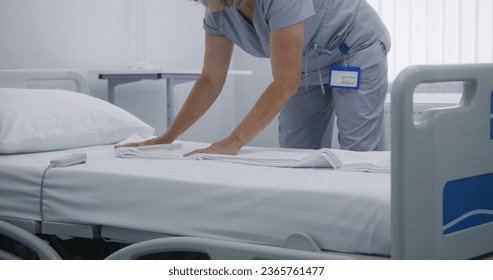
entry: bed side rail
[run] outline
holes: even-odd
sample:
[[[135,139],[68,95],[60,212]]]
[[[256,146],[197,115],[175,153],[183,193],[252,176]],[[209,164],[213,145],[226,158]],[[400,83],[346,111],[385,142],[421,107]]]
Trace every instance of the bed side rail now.
[[[28,88],[29,82],[44,81],[60,81],[67,80],[72,81],[75,83],[77,91],[82,93],[89,94],[89,89],[88,80],[85,74],[78,70],[72,69],[25,69],[21,70],[0,70],[0,87]]]
[[[60,260],[61,258],[57,252],[51,247],[38,237],[23,229],[7,222],[0,220],[0,235],[7,237],[20,243],[37,253],[38,257],[43,260]],[[18,257],[13,254],[6,251],[0,250],[0,259],[18,259]]]
[[[493,79],[493,64],[466,65],[411,66],[399,74],[392,87],[391,95],[392,195],[392,259],[467,259],[477,257],[493,251]],[[426,113],[418,124],[413,119],[413,92],[418,84],[435,82],[463,82],[464,88],[462,100],[458,106],[451,108],[434,109]]]
[[[223,240],[194,237],[167,237],[144,241],[127,246],[115,252],[106,258],[108,260],[132,260],[144,256],[157,253],[178,252],[187,252],[204,253],[214,260],[299,260],[303,259],[310,260],[323,259],[327,260],[346,259],[353,259],[349,256],[345,257],[335,253],[288,248]]]

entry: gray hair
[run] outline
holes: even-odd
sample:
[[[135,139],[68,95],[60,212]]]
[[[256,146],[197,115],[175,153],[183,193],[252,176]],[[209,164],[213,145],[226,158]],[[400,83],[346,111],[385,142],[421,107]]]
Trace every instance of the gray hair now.
[[[234,7],[236,8],[240,6],[245,0],[215,0],[222,4],[226,7]],[[200,0],[192,0],[196,2],[202,1]]]

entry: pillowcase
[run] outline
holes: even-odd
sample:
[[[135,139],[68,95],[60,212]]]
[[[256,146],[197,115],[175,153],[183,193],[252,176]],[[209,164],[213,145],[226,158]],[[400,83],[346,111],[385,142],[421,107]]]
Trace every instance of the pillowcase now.
[[[114,144],[134,134],[146,137],[153,135],[154,129],[133,115],[118,107],[100,99],[84,94],[71,91],[46,89],[28,89],[0,88],[0,154],[7,154],[22,153],[69,149],[88,146]]]

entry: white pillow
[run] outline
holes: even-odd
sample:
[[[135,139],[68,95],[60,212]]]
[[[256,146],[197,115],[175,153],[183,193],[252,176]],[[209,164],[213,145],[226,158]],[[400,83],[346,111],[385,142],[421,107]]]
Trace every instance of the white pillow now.
[[[0,88],[0,154],[6,154],[38,152],[67,149],[97,145],[114,144],[134,134],[144,137],[152,136],[154,129],[133,115],[122,109],[107,102],[91,96],[75,92],[63,90]]]

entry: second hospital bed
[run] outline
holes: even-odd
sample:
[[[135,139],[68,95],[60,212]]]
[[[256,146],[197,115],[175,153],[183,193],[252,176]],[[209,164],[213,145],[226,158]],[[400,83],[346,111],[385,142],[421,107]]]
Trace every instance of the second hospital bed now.
[[[365,258],[424,259],[475,258],[493,252],[493,203],[492,188],[493,128],[492,65],[462,65],[458,66],[422,66],[409,68],[398,77],[392,90],[392,174],[338,171],[327,169],[293,169],[252,166],[210,161],[200,161],[121,159],[115,157],[112,145],[95,145],[62,150],[0,155],[0,219],[19,225],[35,234],[39,233],[121,241],[134,244],[115,253],[112,258],[133,257],[140,253],[151,253],[157,250],[187,250],[207,253],[215,258]],[[430,111],[419,123],[415,123],[412,114],[412,93],[419,83],[464,81],[464,97],[457,107]],[[25,86],[27,80],[50,79],[75,80],[79,90],[88,92],[84,76],[76,71],[1,71],[2,81],[9,81],[8,88]],[[72,153],[86,153],[87,163],[63,168],[45,169],[52,159]],[[199,147],[201,143],[184,143],[190,147]]]

